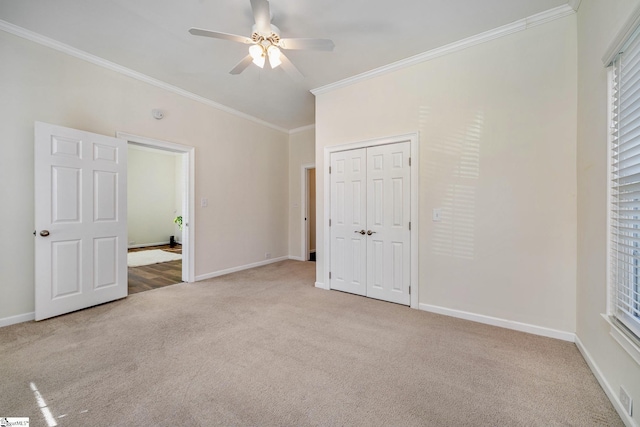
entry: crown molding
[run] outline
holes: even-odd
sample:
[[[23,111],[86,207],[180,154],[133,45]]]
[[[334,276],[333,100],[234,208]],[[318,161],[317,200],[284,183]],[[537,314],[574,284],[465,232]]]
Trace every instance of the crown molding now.
[[[291,135],[315,129],[315,124],[311,124],[311,125],[304,126],[293,129],[290,130],[289,133]]]
[[[568,0],[568,5],[571,7],[577,12],[580,6],[582,0]]]
[[[620,28],[616,35],[610,43],[608,48],[602,58],[603,64],[607,67],[610,65],[623,48],[629,39],[640,25],[640,5],[638,5],[632,12],[625,23]]]
[[[236,116],[279,131],[288,134],[289,130],[260,119],[180,88],[107,60],[34,32],[2,20],[0,20],[0,30],[53,49],[96,65],[132,78],[187,98]]]
[[[349,78],[345,79],[311,90],[312,94],[319,95],[376,77],[396,71],[449,54],[483,43],[499,38],[559,19],[576,13],[574,8],[567,4],[528,17],[500,27],[458,41],[372,70]]]

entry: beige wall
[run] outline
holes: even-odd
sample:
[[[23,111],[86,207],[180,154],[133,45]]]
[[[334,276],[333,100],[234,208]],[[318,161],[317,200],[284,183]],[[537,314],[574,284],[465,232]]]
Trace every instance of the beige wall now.
[[[164,151],[141,148],[131,145],[128,145],[127,204],[128,246],[134,246],[164,243],[169,242],[169,236],[175,235],[175,225],[173,221],[176,215],[176,204],[179,204],[176,181],[176,162],[183,155]]]
[[[138,81],[31,42],[0,31],[0,95],[0,125],[3,152],[0,157],[1,205],[0,235],[11,245],[0,245],[0,317],[5,318],[34,311],[34,217],[33,122],[41,121],[111,136],[120,131],[195,147],[195,199],[209,198],[209,207],[203,208],[196,202],[195,217],[195,276],[263,261],[267,251],[274,258],[288,256],[288,135],[275,130]],[[162,108],[165,112],[164,120],[155,120],[151,115],[152,108]]]
[[[304,259],[305,255],[302,246],[302,214],[304,206],[302,200],[302,186],[304,185],[302,171],[303,165],[315,164],[315,129],[311,128],[300,132],[294,133],[290,135],[289,148],[289,203],[290,207],[289,212],[289,255],[296,259]]]
[[[316,96],[317,224],[327,224],[324,214],[324,147],[419,131],[420,146],[419,212],[419,296],[421,307],[436,306],[571,333],[575,332],[576,249],[576,17],[573,15],[426,62]],[[318,236],[317,281],[324,282],[323,234],[320,226]],[[442,208],[442,222],[431,221],[433,208]]]
[[[577,336],[609,387],[604,389],[617,399],[620,385],[624,386],[635,402],[634,418],[636,425],[640,425],[640,411],[637,406],[640,401],[640,368],[609,334],[610,327],[601,316],[607,309],[607,131],[607,69],[603,66],[602,58],[610,44],[633,10],[640,5],[639,0],[583,0],[578,13],[578,126],[577,165],[578,187],[577,214],[578,221],[577,268]]]

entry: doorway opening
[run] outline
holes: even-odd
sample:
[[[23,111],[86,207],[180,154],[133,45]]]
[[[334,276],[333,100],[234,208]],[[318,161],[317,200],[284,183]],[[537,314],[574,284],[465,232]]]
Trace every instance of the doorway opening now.
[[[118,138],[128,140],[128,205],[127,209],[128,229],[128,290],[131,294],[184,282],[194,282],[194,257],[193,233],[194,225],[192,216],[193,208],[193,170],[194,148],[122,133],[118,133]]]
[[[182,228],[175,222],[182,219],[182,207],[184,203],[184,177],[182,164],[185,154],[128,143],[127,186],[128,201],[127,205],[128,243],[128,293],[133,294],[182,282]]]
[[[306,164],[301,167],[301,190],[302,195],[301,206],[302,206],[301,213],[302,216],[301,221],[302,226],[301,235],[301,252],[302,256],[305,261],[316,261],[316,193],[315,164]]]

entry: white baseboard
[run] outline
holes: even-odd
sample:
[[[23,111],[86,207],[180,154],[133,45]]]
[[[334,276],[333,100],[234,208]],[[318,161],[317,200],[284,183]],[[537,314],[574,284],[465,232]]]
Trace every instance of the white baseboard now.
[[[609,399],[627,427],[639,427],[637,423],[628,415],[619,399],[619,395],[615,392],[602,373],[598,366],[584,346],[577,335],[575,338],[575,343],[578,349]]]
[[[0,318],[0,327],[10,326],[11,325],[30,321],[35,320],[35,312],[29,312],[31,313],[26,313],[9,317],[4,318]]]
[[[505,319],[498,318],[467,312],[426,304],[420,304],[419,309],[425,311],[463,319],[485,324],[491,325],[533,334],[562,340],[571,342],[575,342],[575,334],[570,332],[562,331],[534,325],[522,323]]]
[[[147,247],[156,246],[160,246],[167,245],[171,242],[167,241],[163,241],[165,242],[148,243],[142,244],[129,245],[128,248],[130,249]]]
[[[315,287],[327,290],[330,290],[323,284],[325,283],[319,282],[315,282]]]
[[[304,258],[296,256],[289,256],[288,259],[298,261],[304,261],[302,262],[307,261]]]
[[[266,265],[290,259],[289,256],[282,256],[284,257],[275,258],[262,261],[250,264],[235,267],[201,275],[195,277],[195,281],[199,281],[217,277],[232,273]]]

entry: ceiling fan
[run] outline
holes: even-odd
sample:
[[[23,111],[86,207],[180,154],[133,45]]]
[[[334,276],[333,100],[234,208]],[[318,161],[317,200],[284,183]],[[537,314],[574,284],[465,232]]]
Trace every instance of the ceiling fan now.
[[[249,44],[249,54],[244,58],[231,70],[229,74],[239,74],[247,68],[252,62],[263,69],[267,58],[272,69],[281,65],[285,72],[298,81],[304,77],[301,73],[281,51],[281,49],[290,50],[309,50],[332,51],[334,47],[333,41],[326,39],[304,38],[281,38],[279,29],[271,23],[269,0],[250,0],[255,23],[252,28],[252,33],[250,37],[196,28],[192,28],[188,31],[193,35],[215,38]]]

